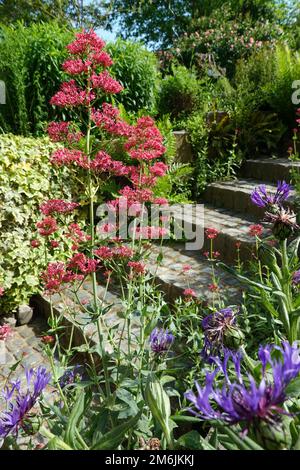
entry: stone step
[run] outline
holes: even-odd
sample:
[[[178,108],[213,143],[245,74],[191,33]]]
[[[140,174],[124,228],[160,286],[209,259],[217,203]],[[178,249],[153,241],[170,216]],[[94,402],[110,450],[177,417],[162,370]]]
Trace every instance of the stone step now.
[[[184,244],[180,243],[162,247],[154,246],[151,253],[149,268],[157,283],[165,293],[167,301],[172,304],[177,297],[182,296],[185,289],[190,288],[195,291],[197,298],[210,303],[221,298],[223,302],[229,304],[238,303],[241,297],[242,292],[241,287],[236,279],[228,273],[217,267],[215,263],[209,262],[201,253],[194,251],[187,251]],[[218,287],[218,291],[214,292],[208,287],[215,282]],[[161,253],[163,257],[162,262],[157,266],[157,258]],[[186,273],[184,269],[185,265],[191,267]]]
[[[185,227],[187,231],[198,231],[203,237],[201,246],[195,250],[202,253],[210,249],[210,240],[204,235],[204,231],[208,228],[216,228],[219,232],[218,236],[213,241],[213,249],[220,252],[219,259],[229,264],[235,264],[237,257],[237,242],[240,246],[240,261],[247,262],[252,256],[251,254],[255,247],[255,238],[249,235],[250,226],[259,222],[256,217],[249,215],[245,216],[243,213],[239,213],[223,208],[217,208],[208,204],[204,204],[204,217],[197,217],[195,206],[190,213],[180,212],[180,205],[178,205],[178,211],[174,210],[174,218],[177,224],[181,224]],[[263,236],[269,235],[269,231],[265,224],[262,224],[264,228]]]
[[[293,169],[300,171],[300,162],[293,162],[285,158],[263,158],[261,159],[252,159],[246,160],[241,169],[240,173],[243,177],[257,179],[271,182],[275,183],[279,180],[284,180],[290,182],[291,179],[290,170]]]
[[[56,315],[63,315],[64,335],[63,340],[67,345],[73,328],[73,346],[81,346],[85,344],[84,335],[85,335],[91,347],[99,345],[97,325],[91,321],[91,316],[84,310],[93,304],[93,291],[91,279],[87,278],[82,285],[77,294],[82,304],[81,308],[79,304],[71,290],[65,290],[63,298],[58,294],[52,295],[52,299],[53,309]],[[102,285],[98,285],[97,290],[98,300],[103,308],[110,306],[109,310],[101,318],[101,322],[105,344],[105,348],[109,353],[112,349],[109,342],[108,335],[112,328],[116,331],[116,334],[121,331],[124,323],[122,316],[123,306],[118,294],[107,291]],[[49,299],[45,296],[34,296],[33,303],[38,312],[46,317],[50,317],[50,306]]]
[[[211,204],[217,207],[229,209],[234,211],[252,215],[258,220],[262,218],[265,210],[253,204],[250,197],[253,190],[261,184],[265,184],[267,192],[275,194],[277,185],[270,183],[265,183],[259,180],[249,179],[238,179],[234,180],[221,182],[217,182],[210,184],[204,194],[204,199]],[[288,201],[288,205],[293,207],[295,203],[295,191],[292,191]]]

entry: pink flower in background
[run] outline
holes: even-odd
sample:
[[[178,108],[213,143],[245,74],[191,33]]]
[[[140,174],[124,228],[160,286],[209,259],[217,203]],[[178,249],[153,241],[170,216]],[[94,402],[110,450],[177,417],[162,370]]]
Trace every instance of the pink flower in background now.
[[[83,154],[83,152],[79,150],[70,150],[66,148],[62,149],[60,149],[55,151],[52,155],[50,159],[51,163],[58,166],[66,165],[67,166],[74,164],[85,169],[89,168],[89,165],[87,156]]]
[[[86,104],[96,97],[92,94],[87,95],[86,92],[79,88],[74,79],[67,82],[63,82],[60,87],[60,89],[51,99],[49,104],[54,105],[61,107],[71,107],[78,106]]]
[[[105,70],[98,75],[97,74],[93,74],[91,78],[92,85],[95,89],[99,88],[104,92],[110,94],[115,94],[120,92],[124,89],[123,88],[120,83],[116,80]]]
[[[189,272],[192,268],[192,266],[188,264],[184,264],[182,268],[183,273],[185,273]]]
[[[145,272],[145,264],[142,263],[137,261],[129,261],[128,263],[128,267],[130,267],[135,273],[140,274],[144,274]]]
[[[196,292],[192,289],[191,288],[187,288],[183,291],[183,295],[186,297],[190,298],[197,297],[197,296]]]
[[[164,176],[166,172],[168,169],[168,165],[167,165],[162,162],[157,162],[149,168],[150,173],[154,175],[155,176]]]
[[[90,56],[90,57],[94,64],[98,64],[103,66],[104,67],[111,67],[109,66],[113,65],[113,61],[109,54],[108,53],[104,51],[99,51],[101,52],[96,52]]]
[[[207,238],[211,239],[215,239],[218,236],[219,232],[217,229],[213,228],[207,228],[205,231]]]
[[[40,241],[36,239],[34,239],[30,241],[30,243],[31,247],[36,248],[40,246]]]
[[[0,327],[0,341],[4,341],[9,337],[12,335],[13,331],[10,325],[6,324],[1,326]]]
[[[217,292],[219,289],[218,285],[216,283],[212,283],[208,285],[208,289],[212,292]]]
[[[96,53],[100,52],[105,46],[105,42],[100,38],[98,36],[93,30],[88,31],[84,31],[76,34],[76,39],[71,43],[67,45],[67,49],[71,54],[76,55],[81,55],[91,53],[91,52]]]
[[[3,296],[5,292],[4,288],[0,286],[0,297],[2,297]]]
[[[88,60],[86,61],[82,61],[84,60],[77,58],[79,59],[67,59],[62,65],[63,70],[69,74],[72,75],[82,74],[83,72],[87,73],[92,63]]]
[[[51,216],[44,218],[44,219],[36,224],[36,226],[38,229],[40,235],[43,236],[48,236],[52,234],[57,231],[58,227],[57,228],[57,223],[55,219],[52,217]]]
[[[56,248],[59,247],[59,242],[55,240],[51,240],[50,243],[52,248]]]
[[[94,249],[94,254],[99,257],[99,258],[104,260],[111,259],[112,259],[114,255],[113,251],[110,248],[106,246],[102,246],[95,250]]]
[[[86,275],[96,271],[99,263],[99,261],[88,257],[83,253],[75,253],[68,263],[67,266],[68,269],[78,270],[81,274]]]
[[[58,199],[52,199],[54,200],[49,200],[42,203],[40,207],[40,211],[46,216],[51,215],[54,213],[58,213],[63,214],[69,213],[79,206],[79,204],[74,202],[69,202],[64,200]]]
[[[249,227],[249,235],[253,237],[261,237],[262,234],[264,229],[263,230],[263,226],[259,224],[254,224]]]
[[[77,131],[73,129],[74,125],[70,122],[50,122],[47,129],[48,134],[50,138],[53,142],[57,142],[66,141],[70,143],[78,142],[83,136],[82,132]]]

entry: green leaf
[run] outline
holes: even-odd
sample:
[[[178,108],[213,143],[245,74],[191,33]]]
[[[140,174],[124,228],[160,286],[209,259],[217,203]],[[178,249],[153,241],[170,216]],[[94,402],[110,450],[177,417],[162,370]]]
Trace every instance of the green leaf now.
[[[73,448],[75,449],[78,448],[77,445],[76,432],[77,434],[77,426],[84,412],[85,408],[85,401],[86,397],[85,394],[80,391],[70,416],[67,426],[65,434],[65,442]]]
[[[98,440],[98,442],[91,447],[91,450],[114,450],[120,445],[124,438],[126,433],[131,429],[134,428],[140,417],[142,413],[141,409],[138,414],[134,417],[122,424],[114,428],[114,429],[107,433]]]

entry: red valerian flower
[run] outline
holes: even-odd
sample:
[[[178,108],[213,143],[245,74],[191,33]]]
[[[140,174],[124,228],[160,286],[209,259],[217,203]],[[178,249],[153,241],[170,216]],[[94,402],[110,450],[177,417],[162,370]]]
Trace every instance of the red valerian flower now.
[[[36,239],[34,239],[30,241],[30,243],[31,247],[36,248],[40,246],[40,241]]]
[[[217,292],[219,290],[219,286],[215,283],[212,283],[208,285],[208,289],[212,292]]]
[[[64,200],[58,199],[52,199],[54,200],[50,200],[46,201],[40,205],[40,210],[45,216],[51,215],[54,213],[64,214],[72,212],[73,210],[79,206],[79,204],[74,202],[69,202]]]
[[[44,218],[44,219],[36,224],[36,226],[38,229],[40,235],[43,236],[48,236],[52,234],[57,231],[58,227],[57,228],[57,223],[55,219],[52,217],[51,216]]]
[[[50,158],[50,162],[55,165],[58,166],[66,165],[67,166],[74,164],[85,169],[89,168],[88,156],[84,155],[82,151],[78,150],[70,150],[65,148],[63,149],[59,149],[54,152]]]
[[[6,324],[4,325],[0,325],[0,341],[5,341],[7,338],[11,336],[13,331],[10,325]]]
[[[106,246],[102,246],[94,250],[94,254],[103,260],[112,259],[114,255],[113,251],[108,247]]]
[[[192,289],[191,288],[187,288],[183,291],[183,295],[188,298],[190,298],[197,297],[197,296],[196,292]]]
[[[135,273],[140,274],[144,274],[145,272],[145,264],[142,263],[137,261],[129,261],[128,263],[128,267],[130,267]]]
[[[119,258],[128,258],[132,257],[134,253],[132,249],[126,246],[119,246],[121,247],[116,247],[112,249],[112,250],[114,257]]]
[[[105,47],[105,42],[100,38],[98,36],[93,30],[88,31],[83,31],[76,34],[76,39],[71,43],[67,45],[67,48],[70,53],[74,55],[80,55],[87,54],[92,52],[94,53],[98,53]]]
[[[99,151],[96,155],[94,159],[90,164],[90,168],[95,171],[104,172],[108,172],[114,174],[118,176],[126,175],[128,171],[126,166],[121,162],[116,160],[113,160],[110,155],[103,151]]]
[[[153,119],[149,117],[142,117],[137,120],[136,125],[131,127],[131,135],[128,140],[124,146],[125,149],[131,157],[131,158],[139,160],[150,160],[158,158],[164,154],[166,149],[163,145],[163,138],[159,130],[155,125]]]
[[[46,271],[43,272],[41,276],[44,283],[45,291],[50,295],[59,292],[65,285],[78,280],[82,280],[83,276],[72,272],[67,270],[65,264],[62,262],[53,262],[48,264]]]
[[[76,253],[76,255],[75,253],[69,262],[68,261],[67,267],[68,269],[72,269],[80,272],[81,274],[86,275],[96,271],[99,263],[99,261],[88,257],[82,253]]]
[[[98,75],[94,74],[91,77],[92,86],[97,89],[98,88],[99,88],[104,92],[110,94],[115,94],[120,92],[124,89],[123,88],[120,83],[116,80],[105,70]]]
[[[50,138],[53,142],[66,142],[71,143],[78,142],[83,136],[82,132],[76,131],[72,122],[67,122],[61,121],[63,122],[50,122],[47,129],[48,134]]]
[[[59,247],[59,242],[55,240],[51,240],[50,243],[52,248],[56,248]]]
[[[129,136],[131,132],[131,126],[123,120],[121,119],[119,110],[115,107],[108,103],[103,103],[102,107],[102,111],[97,111],[93,109],[92,112],[92,118],[96,125],[98,127],[112,134],[120,136]]]
[[[49,104],[54,105],[61,107],[74,107],[88,104],[95,99],[95,94],[91,91],[88,95],[85,90],[80,89],[74,80],[70,80],[69,82],[63,82],[60,87],[60,89],[51,99]]]
[[[46,335],[41,337],[41,341],[45,344],[50,344],[54,342],[55,341],[55,337],[51,335]]]
[[[263,230],[263,226],[259,224],[254,224],[249,227],[249,235],[253,237],[261,237],[262,234],[264,229]]]
[[[157,162],[149,168],[150,173],[154,175],[154,176],[158,176],[160,177],[165,175],[167,170],[168,170],[168,165],[167,165],[162,162]]]
[[[5,292],[3,287],[0,286],[0,297],[2,297],[3,296]]]
[[[213,228],[207,228],[205,231],[207,238],[211,239],[215,239],[218,236],[219,232],[217,229]]]
[[[98,64],[101,65],[106,68],[107,67],[111,67],[109,66],[113,65],[113,61],[109,54],[105,51],[101,51],[93,54],[90,57],[94,64]]]
[[[87,60],[88,61],[82,61],[84,60],[77,58],[79,59],[67,59],[62,65],[63,70],[69,74],[72,75],[76,75],[88,72],[91,65],[92,65],[91,61]]]

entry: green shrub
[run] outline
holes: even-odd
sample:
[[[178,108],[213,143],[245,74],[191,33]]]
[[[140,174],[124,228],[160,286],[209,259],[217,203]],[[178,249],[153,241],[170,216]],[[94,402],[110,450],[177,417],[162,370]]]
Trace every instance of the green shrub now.
[[[68,190],[66,184],[59,189],[53,168],[49,165],[48,158],[55,146],[46,138],[35,139],[9,135],[0,135],[0,205],[1,209],[0,216],[0,251],[1,255],[0,274],[0,284],[5,288],[5,295],[0,298],[0,312],[13,310],[19,304],[26,303],[30,296],[38,290],[39,280],[39,275],[43,266],[43,252],[38,248],[32,249],[30,242],[35,236],[35,225],[40,215],[38,208],[43,200],[61,197],[62,192],[67,197]]]
[[[177,40],[174,48],[171,52],[173,57],[177,58],[181,63],[189,67],[196,66],[198,73],[203,73],[207,68],[212,69],[222,70],[228,77],[232,78],[235,72],[236,63],[241,59],[245,59],[265,45],[272,47],[277,39],[283,37],[284,31],[277,24],[266,20],[254,20],[250,17],[237,14],[226,5],[221,8],[216,10],[211,16],[207,17],[203,16],[196,19],[193,24],[190,30]]]
[[[118,103],[122,103],[128,112],[136,112],[142,109],[149,113],[155,113],[156,92],[159,74],[158,73],[158,64],[155,55],[144,47],[139,43],[134,43],[118,39],[116,42],[107,44],[107,49],[114,59],[114,63],[111,70],[124,87],[124,91],[114,98]]]
[[[0,80],[5,81],[7,93],[6,105],[0,105],[0,128],[6,133],[11,132],[24,135],[42,135],[46,122],[54,118],[54,108],[50,106],[49,101],[59,87],[62,80],[67,78],[61,70],[61,64],[66,56],[65,46],[72,40],[73,33],[63,28],[55,23],[34,24],[29,27],[19,24],[10,27],[0,26]],[[144,109],[148,113],[155,113],[156,92],[158,77],[158,71],[157,62],[154,54],[148,51],[141,44],[118,40],[114,43],[110,43],[107,47],[114,57],[115,62],[112,71],[126,89],[116,98],[117,103],[122,103],[129,112],[136,112],[140,109]]]
[[[198,106],[200,99],[200,91],[201,83],[197,78],[193,71],[183,66],[173,66],[172,69],[173,74],[165,77],[161,80],[158,102],[158,110],[160,115],[169,114],[172,119],[180,119],[192,113]]]
[[[30,133],[41,134],[46,121],[53,119],[53,110],[49,104],[50,97],[57,91],[62,77],[60,66],[65,56],[64,48],[73,35],[54,22],[45,24],[34,24],[28,28],[20,24],[9,27],[1,26],[0,51],[0,79],[5,82],[7,91],[6,104],[0,107],[0,126],[4,132],[12,132],[18,134],[29,135]]]

